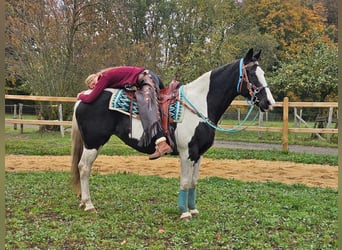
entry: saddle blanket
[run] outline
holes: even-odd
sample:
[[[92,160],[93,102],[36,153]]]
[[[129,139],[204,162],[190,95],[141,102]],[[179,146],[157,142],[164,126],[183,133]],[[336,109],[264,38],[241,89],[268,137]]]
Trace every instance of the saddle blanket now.
[[[108,91],[112,92],[112,95],[109,102],[109,109],[117,111],[123,113],[127,115],[130,115],[130,109],[132,109],[132,116],[136,118],[139,113],[138,105],[136,101],[133,101],[132,106],[131,108],[131,100],[127,95],[125,90],[123,89],[105,89]],[[169,108],[169,117],[173,119],[175,123],[176,122],[181,122],[183,118],[183,112],[184,108],[182,103],[177,100],[177,101],[170,105]]]

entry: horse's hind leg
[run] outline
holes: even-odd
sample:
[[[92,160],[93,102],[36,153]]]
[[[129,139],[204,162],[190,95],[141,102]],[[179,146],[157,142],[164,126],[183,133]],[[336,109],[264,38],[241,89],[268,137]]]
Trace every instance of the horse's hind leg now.
[[[94,149],[84,149],[78,166],[80,175],[81,197],[80,208],[84,208],[85,211],[92,212],[96,212],[96,210],[94,206],[91,201],[90,193],[89,188],[89,179],[91,171],[92,166],[97,156],[98,152],[98,150]]]

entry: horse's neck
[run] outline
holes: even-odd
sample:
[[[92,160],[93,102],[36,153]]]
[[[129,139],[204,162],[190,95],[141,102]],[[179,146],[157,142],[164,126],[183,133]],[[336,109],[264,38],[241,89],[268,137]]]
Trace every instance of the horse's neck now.
[[[238,69],[235,64],[230,64],[206,73],[194,81],[186,85],[186,94],[193,104],[206,116],[215,123],[217,123],[225,111],[238,94],[236,90],[237,83],[239,78]]]
[[[195,80],[184,86],[184,92],[187,98],[203,115],[207,116],[207,96],[209,91],[211,71],[205,73],[201,76]]]
[[[191,93],[188,94],[193,95],[200,97],[206,98],[206,94],[208,93],[210,80],[211,71],[210,71],[208,72],[207,72],[202,75],[195,80],[186,85],[185,84],[185,88],[190,90],[191,88]],[[199,95],[201,96],[198,96]]]

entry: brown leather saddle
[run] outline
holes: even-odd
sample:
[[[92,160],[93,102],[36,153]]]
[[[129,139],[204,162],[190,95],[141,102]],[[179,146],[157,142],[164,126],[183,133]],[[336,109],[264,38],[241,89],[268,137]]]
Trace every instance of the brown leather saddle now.
[[[173,142],[171,138],[171,133],[169,124],[175,122],[171,116],[170,118],[169,111],[169,106],[176,102],[178,98],[179,92],[180,83],[174,78],[169,85],[165,88],[160,90],[159,98],[159,102],[161,118],[161,123],[163,131],[169,142],[172,147],[173,147]],[[130,102],[130,112],[129,112],[132,119],[132,102],[136,102],[135,91],[130,90],[126,90],[125,92],[127,96],[131,101]]]
[[[174,147],[173,142],[171,137],[171,133],[170,129],[169,124],[174,122],[174,120],[170,117],[169,116],[169,108],[171,104],[175,103],[178,97],[179,93],[179,91],[180,83],[174,78],[168,86],[160,91],[160,100],[161,120],[162,128],[164,132],[164,133],[168,139],[171,147]]]

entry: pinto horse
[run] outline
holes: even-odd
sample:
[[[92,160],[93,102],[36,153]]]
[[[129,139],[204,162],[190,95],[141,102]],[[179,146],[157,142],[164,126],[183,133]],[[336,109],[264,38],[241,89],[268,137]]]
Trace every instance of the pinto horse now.
[[[255,54],[251,48],[244,58],[205,73],[195,80],[180,87],[179,92],[184,97],[183,101],[184,107],[182,120],[170,124],[173,130],[172,137],[174,141],[174,153],[179,155],[181,164],[180,179],[180,189],[178,201],[178,207],[181,219],[189,219],[200,212],[196,209],[196,187],[199,175],[200,165],[203,154],[214,144],[215,128],[224,112],[235,98],[240,95],[247,98],[263,112],[270,110],[275,102],[269,89],[263,71],[259,65],[258,61],[261,51]],[[126,144],[140,152],[153,154],[155,145],[153,140],[148,147],[139,147],[138,143],[143,133],[141,121],[121,112],[110,110],[108,106],[112,93],[105,90],[94,103],[88,104],[77,101],[74,108],[72,131],[72,167],[73,183],[80,195],[80,207],[86,211],[97,212],[91,200],[89,188],[89,179],[92,166],[101,148],[109,139],[112,135],[116,135]]]

